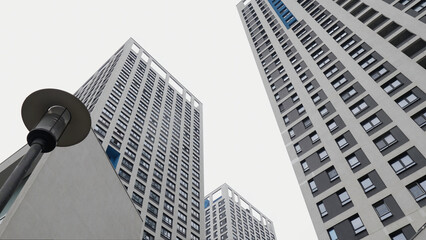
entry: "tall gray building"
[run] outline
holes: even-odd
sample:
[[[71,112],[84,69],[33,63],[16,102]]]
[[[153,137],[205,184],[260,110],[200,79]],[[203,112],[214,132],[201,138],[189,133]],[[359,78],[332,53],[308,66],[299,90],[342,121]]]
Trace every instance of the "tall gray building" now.
[[[426,70],[426,0],[293,0],[246,0],[236,4],[284,142],[319,239],[409,239],[426,223],[426,133],[426,84],[425,80]]]
[[[133,39],[129,39],[75,94],[88,107],[92,120],[92,126],[107,155],[143,220],[145,226],[142,239],[146,240],[159,239],[188,239],[195,240],[204,239],[204,212],[201,205],[204,198],[202,121],[202,103],[184,87],[139,45]]]
[[[233,240],[244,239],[273,240],[276,239],[273,222],[252,205],[239,194],[226,184],[223,185],[206,195],[204,203],[206,236],[206,240],[212,240],[219,239],[223,240],[228,239],[235,239]]]

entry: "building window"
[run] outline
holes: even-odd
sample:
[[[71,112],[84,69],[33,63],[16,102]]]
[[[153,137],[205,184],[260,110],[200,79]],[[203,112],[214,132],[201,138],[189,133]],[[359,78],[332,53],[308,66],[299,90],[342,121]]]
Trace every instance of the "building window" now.
[[[313,87],[312,83],[310,83],[305,86],[305,87],[307,91],[308,92],[309,92],[314,89],[314,85]]]
[[[297,112],[298,110],[299,115],[305,112],[305,109],[303,105],[301,105],[297,107]]]
[[[380,67],[369,74],[370,76],[373,80],[377,80],[390,71],[385,67],[383,65],[381,66]]]
[[[343,76],[340,77],[332,82],[332,84],[335,89],[337,89],[345,83],[347,82],[347,79]]]
[[[295,133],[293,129],[292,128],[288,130],[288,131],[290,138],[291,138],[295,137]]]
[[[307,128],[311,126],[312,124],[311,120],[309,118],[305,118],[303,121],[303,124],[305,128]]]
[[[351,109],[351,111],[354,115],[355,116],[357,115],[367,108],[368,108],[368,107],[367,103],[363,100],[362,101],[358,103],[354,106]]]
[[[331,67],[324,72],[325,76],[328,78],[332,76],[332,75],[338,71],[338,68],[335,66],[333,66]]]
[[[352,38],[350,38],[341,45],[344,50],[346,50],[354,44],[357,42]]]
[[[361,67],[361,68],[365,69],[377,60],[371,55],[369,56],[365,59],[363,60],[359,63]]]
[[[326,116],[329,112],[327,108],[325,107],[327,106],[322,106],[324,107],[319,108],[319,111],[322,117]]]
[[[356,235],[365,230],[366,229],[362,221],[359,216],[356,216],[350,219],[350,221],[352,226],[355,233],[355,235]]]
[[[414,198],[417,202],[418,202],[423,199],[426,198],[426,179],[420,179],[422,180],[418,180],[412,184],[408,186],[407,187]]]
[[[321,149],[321,150],[317,152],[320,159],[322,161],[328,158],[329,157],[327,151],[325,149]]]
[[[298,95],[296,94],[295,94],[291,96],[293,103],[298,101],[299,99]]]
[[[346,90],[342,93],[340,95],[343,101],[346,101],[356,94],[358,92],[352,87],[350,87],[350,88]]]
[[[308,171],[309,169],[309,167],[306,161],[304,159],[302,162],[301,160],[301,165],[304,172]]]
[[[311,55],[314,60],[316,59],[324,53],[324,50],[321,48],[317,50]]]
[[[342,149],[349,145],[349,144],[345,138],[346,137],[343,136],[339,137],[337,140],[336,138],[336,143],[337,143],[340,149]]]
[[[300,153],[302,150],[299,144],[295,144],[294,147],[294,148],[296,152],[296,153]]]
[[[327,126],[331,133],[332,132],[336,129],[339,127],[338,126],[334,120],[332,120],[328,122],[327,125]]]
[[[412,8],[415,12],[420,13],[425,7],[426,9],[426,0],[425,2],[424,0],[420,2],[413,7]]]
[[[364,177],[360,179],[359,180],[360,183],[365,193],[366,193],[376,188],[375,187],[375,186],[371,180],[367,175],[366,177]]]
[[[326,171],[330,181],[331,182],[337,179],[338,177],[339,179],[339,176],[335,168],[333,167],[327,170]]]
[[[419,127],[422,127],[426,125],[426,109],[424,109],[419,112],[420,113],[415,114],[412,118],[416,123]]]
[[[351,168],[352,169],[353,169],[360,165],[361,164],[357,157],[355,155],[351,155],[346,158],[346,159],[348,163]]]
[[[325,65],[331,61],[329,57],[328,56],[320,60],[317,64],[320,69],[324,67]]]
[[[342,206],[343,206],[351,202],[351,200],[349,196],[349,195],[345,189],[342,190],[337,193],[340,200]]]
[[[392,216],[392,214],[389,208],[384,202],[385,201],[380,201],[380,202],[375,204],[374,207],[377,214],[381,221],[383,221]]]
[[[391,239],[394,240],[407,240],[407,239],[403,232],[401,231],[396,232],[398,233],[392,234]]]
[[[312,97],[312,101],[316,104],[317,103],[321,100],[321,96],[320,98],[319,94],[314,94]]]
[[[336,233],[334,229],[329,229],[328,232],[328,234],[330,238],[330,240],[339,240]]]
[[[161,229],[161,236],[162,236],[166,239],[171,239],[171,232],[166,229],[163,227]]]
[[[314,180],[313,179],[309,181],[308,182],[312,193],[313,193],[317,191],[318,191],[317,185],[316,184]]]
[[[351,52],[350,51],[350,56],[354,59],[355,59],[361,55],[361,54],[365,52],[365,48],[364,50],[363,46],[360,46],[358,47]]]
[[[381,151],[383,151],[392,145],[397,142],[397,141],[394,136],[390,133],[387,133],[387,134],[383,136],[376,140],[375,139],[375,144],[377,148]]]
[[[400,87],[401,86],[402,86],[401,80],[400,82],[398,79],[394,79],[393,81],[389,82],[382,86],[383,90],[388,94],[392,92],[396,89]]]
[[[321,215],[321,217],[323,217],[327,215],[328,215],[328,213],[323,202],[319,202],[318,204],[317,202],[317,206],[319,211]]]
[[[370,131],[381,124],[382,123],[378,117],[377,116],[373,116],[373,117],[368,119],[361,123],[362,126],[366,132],[368,132]]]
[[[407,108],[409,106],[418,100],[420,99],[415,95],[415,94],[410,91],[410,92],[406,94],[400,98],[396,100],[399,106],[403,109]]]
[[[290,123],[290,121],[288,117],[289,116],[284,116],[283,119],[285,123],[286,124]]]
[[[412,159],[406,152],[405,155],[402,156],[397,158],[397,159],[390,161],[389,163],[395,172],[396,174],[400,174],[402,172],[415,165],[416,164]]]
[[[310,135],[311,140],[312,144],[313,144],[320,140],[320,139],[317,133],[315,131],[314,133]]]

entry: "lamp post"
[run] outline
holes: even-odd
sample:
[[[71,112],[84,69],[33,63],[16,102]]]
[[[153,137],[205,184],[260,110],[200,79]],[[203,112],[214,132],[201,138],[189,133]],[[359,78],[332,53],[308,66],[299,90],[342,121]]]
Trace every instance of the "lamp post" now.
[[[35,159],[36,159],[44,153],[52,151],[57,146],[70,146],[81,142],[87,135],[90,129],[91,125],[90,115],[83,103],[74,96],[61,90],[53,89],[42,89],[31,94],[26,98],[22,106],[21,113],[23,121],[29,132],[27,136],[27,142],[30,148],[4,183],[0,190],[0,212],[1,212],[15,191],[22,179],[30,168]]]

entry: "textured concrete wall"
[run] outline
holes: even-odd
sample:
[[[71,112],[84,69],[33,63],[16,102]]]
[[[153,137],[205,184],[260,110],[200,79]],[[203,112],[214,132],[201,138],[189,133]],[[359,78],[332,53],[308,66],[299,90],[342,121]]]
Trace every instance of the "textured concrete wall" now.
[[[90,132],[87,138],[80,144],[66,148],[57,147],[52,153],[44,155],[36,167],[0,226],[0,239],[7,239],[132,239],[141,239],[142,221],[132,203],[94,134]]]

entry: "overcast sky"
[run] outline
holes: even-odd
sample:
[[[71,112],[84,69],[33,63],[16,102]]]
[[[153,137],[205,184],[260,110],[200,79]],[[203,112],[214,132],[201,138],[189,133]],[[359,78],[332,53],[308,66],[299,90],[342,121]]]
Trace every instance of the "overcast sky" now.
[[[278,239],[317,239],[270,105],[236,9],[237,0],[194,1],[151,0],[129,1],[39,1],[3,1],[0,5],[0,77],[2,85],[1,103],[3,136],[0,140],[0,161],[8,157],[25,144],[27,131],[22,123],[20,111],[22,102],[31,92],[44,88],[57,88],[73,93],[129,38],[133,38],[203,103],[204,139],[205,193],[209,193],[225,182],[273,221]]]

